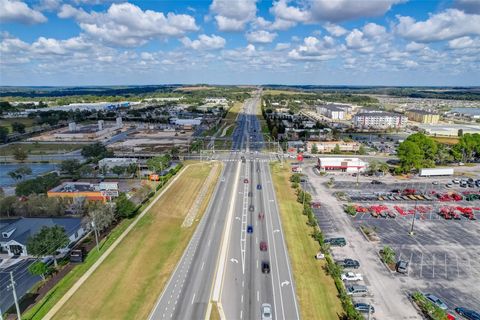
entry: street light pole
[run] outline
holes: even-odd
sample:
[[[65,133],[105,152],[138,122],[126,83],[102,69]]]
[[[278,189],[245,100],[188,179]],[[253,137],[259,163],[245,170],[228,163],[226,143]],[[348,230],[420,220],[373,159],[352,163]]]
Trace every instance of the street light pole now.
[[[13,273],[14,272],[10,271],[10,278],[11,284],[7,287],[12,289],[13,296],[17,314],[17,319],[20,320],[21,320],[21,314],[17,296],[16,292],[15,285],[16,284],[13,278]]]
[[[414,214],[412,220],[411,228],[409,233],[412,237],[414,233],[414,231],[413,233],[414,227],[414,223],[416,218],[417,206],[417,201],[415,201]]]

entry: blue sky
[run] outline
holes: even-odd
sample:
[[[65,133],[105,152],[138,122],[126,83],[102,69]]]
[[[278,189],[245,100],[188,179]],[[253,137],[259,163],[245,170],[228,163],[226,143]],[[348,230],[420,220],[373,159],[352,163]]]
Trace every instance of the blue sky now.
[[[252,0],[138,1],[82,0],[0,0],[0,85],[107,85],[185,83],[238,84],[393,85],[480,85],[480,0],[416,1],[400,0],[297,0],[259,1]]]

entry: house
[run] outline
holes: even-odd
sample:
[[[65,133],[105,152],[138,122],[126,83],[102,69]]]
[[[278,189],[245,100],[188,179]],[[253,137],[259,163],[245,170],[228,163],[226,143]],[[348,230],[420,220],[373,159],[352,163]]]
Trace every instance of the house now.
[[[68,247],[79,240],[86,232],[81,218],[21,218],[13,220],[11,218],[9,221],[0,223],[0,252],[12,256],[19,256],[28,257],[27,244],[28,239],[37,233],[44,227],[49,227],[58,226],[63,227],[68,237],[70,242],[68,246],[58,251],[63,252],[68,251]]]

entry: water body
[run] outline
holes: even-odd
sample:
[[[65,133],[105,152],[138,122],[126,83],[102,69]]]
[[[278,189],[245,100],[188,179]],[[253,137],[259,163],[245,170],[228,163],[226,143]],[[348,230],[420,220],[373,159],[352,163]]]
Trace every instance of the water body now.
[[[17,183],[7,174],[10,172],[20,167],[25,166],[30,167],[33,173],[25,178],[29,179],[41,174],[57,169],[57,165],[49,163],[26,163],[24,164],[0,164],[0,187],[12,187]]]
[[[459,108],[454,108],[449,112],[455,113],[459,113],[471,115],[480,115],[480,108],[471,108],[461,107]]]

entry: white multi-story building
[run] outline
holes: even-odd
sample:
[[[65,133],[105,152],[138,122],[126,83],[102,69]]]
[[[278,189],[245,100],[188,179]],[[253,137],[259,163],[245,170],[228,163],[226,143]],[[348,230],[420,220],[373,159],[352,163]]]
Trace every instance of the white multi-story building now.
[[[395,113],[383,112],[362,112],[355,115],[353,119],[353,123],[356,127],[367,128],[383,129],[390,128],[401,128],[406,126],[408,121],[406,117],[400,114]]]
[[[344,120],[351,111],[352,107],[348,105],[338,104],[324,104],[326,105],[321,105],[316,107],[316,109],[317,113],[321,114],[333,120]]]

